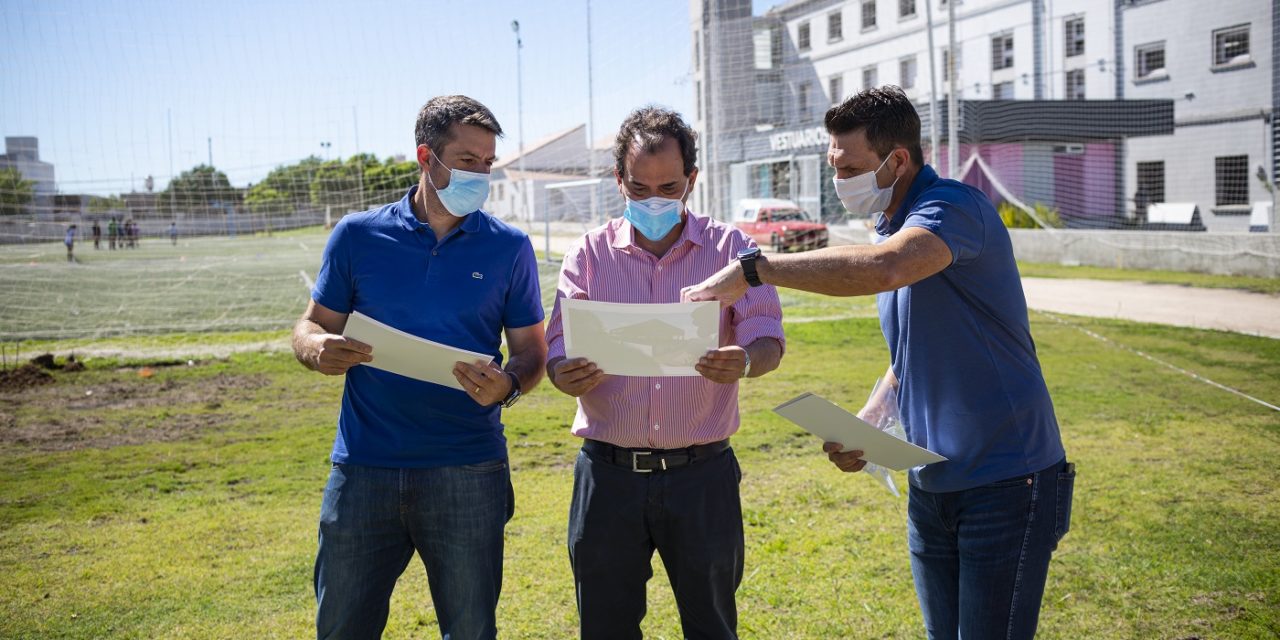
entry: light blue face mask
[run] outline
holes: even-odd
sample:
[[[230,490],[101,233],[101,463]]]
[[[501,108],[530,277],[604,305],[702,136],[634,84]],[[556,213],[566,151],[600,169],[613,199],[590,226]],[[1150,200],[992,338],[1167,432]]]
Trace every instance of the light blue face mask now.
[[[672,199],[655,196],[637,201],[631,199],[624,194],[627,204],[623,215],[638,232],[651,241],[658,241],[665,237],[681,220],[681,214],[684,208],[683,197],[688,193],[689,185],[687,184],[685,193],[678,199]]]
[[[487,199],[490,187],[490,174],[464,171],[450,168],[450,178],[448,186],[442,189],[435,186],[429,170],[427,173],[428,181],[436,191],[438,198],[449,213],[456,217],[463,217],[479,209]],[[437,156],[437,161],[448,168]]]

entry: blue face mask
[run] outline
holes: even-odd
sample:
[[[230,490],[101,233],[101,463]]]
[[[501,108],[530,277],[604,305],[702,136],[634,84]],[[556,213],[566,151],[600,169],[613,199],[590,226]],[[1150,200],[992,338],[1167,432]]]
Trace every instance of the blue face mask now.
[[[455,217],[463,217],[479,209],[486,200],[489,193],[490,183],[490,174],[464,171],[456,169],[450,169],[450,179],[447,187],[441,189],[435,186],[429,170],[427,174],[428,180],[432,187],[436,189],[436,193],[446,210]]]
[[[623,217],[630,222],[635,229],[650,241],[658,241],[665,237],[680,221],[684,205],[682,200],[685,194],[679,199],[672,199],[656,196],[637,201],[625,196],[626,206]],[[688,193],[688,184],[684,193]]]

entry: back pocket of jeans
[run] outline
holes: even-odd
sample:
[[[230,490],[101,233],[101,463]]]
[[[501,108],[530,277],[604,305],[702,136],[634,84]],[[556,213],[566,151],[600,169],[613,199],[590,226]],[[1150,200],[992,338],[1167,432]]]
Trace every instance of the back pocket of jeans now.
[[[1067,463],[1056,475],[1056,500],[1055,545],[1069,532],[1076,470],[1074,463]]]

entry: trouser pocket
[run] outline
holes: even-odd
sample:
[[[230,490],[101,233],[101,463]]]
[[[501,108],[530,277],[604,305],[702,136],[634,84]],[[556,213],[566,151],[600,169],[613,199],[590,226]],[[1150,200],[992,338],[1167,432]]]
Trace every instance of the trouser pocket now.
[[[1055,549],[1058,542],[1067,534],[1070,529],[1074,484],[1076,471],[1074,463],[1066,462],[1056,475],[1056,515],[1054,536],[1055,542]]]

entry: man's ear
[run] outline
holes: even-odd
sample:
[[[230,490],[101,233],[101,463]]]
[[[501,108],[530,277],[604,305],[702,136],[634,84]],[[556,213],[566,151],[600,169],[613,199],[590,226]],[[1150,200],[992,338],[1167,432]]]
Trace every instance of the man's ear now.
[[[416,152],[416,158],[421,172],[429,169],[432,150],[425,144],[417,145]]]

